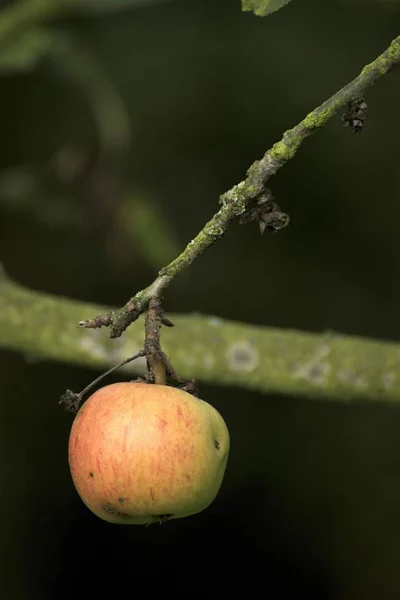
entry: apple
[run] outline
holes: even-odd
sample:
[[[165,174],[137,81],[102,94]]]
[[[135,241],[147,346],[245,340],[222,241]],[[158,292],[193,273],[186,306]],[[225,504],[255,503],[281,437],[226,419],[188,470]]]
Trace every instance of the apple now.
[[[146,524],[184,517],[200,512],[211,504],[218,492],[223,479],[229,452],[229,432],[223,419],[214,407],[184,391],[165,385],[130,382],[120,382],[100,388],[83,404],[72,425],[69,441],[69,463],[74,484],[82,500],[93,513],[105,521],[121,524]]]

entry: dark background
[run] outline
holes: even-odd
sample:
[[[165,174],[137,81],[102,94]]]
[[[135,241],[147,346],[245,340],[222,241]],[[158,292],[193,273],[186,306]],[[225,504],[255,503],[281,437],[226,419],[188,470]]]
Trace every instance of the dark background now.
[[[125,103],[130,119],[131,146],[123,152],[121,135],[100,148],[92,104],[85,95],[92,70],[71,51],[69,72],[62,61],[47,57],[36,69],[0,73],[0,257],[11,277],[32,288],[89,301],[119,305],[152,281],[157,271],[194,236],[217,209],[218,196],[243,178],[247,167],[305,115],[351,79],[399,34],[400,2],[296,0],[265,20],[240,11],[239,0],[179,0],[61,21],[52,30],[73,37]],[[216,501],[204,514],[148,528],[115,526],[100,521],[83,506],[72,485],[67,462],[67,441],[72,418],[59,409],[58,398],[65,389],[82,389],[97,373],[2,351],[0,369],[0,592],[3,598],[53,600],[75,597],[119,597],[170,593],[176,596],[264,595],[273,599],[368,600],[400,598],[400,414],[396,407],[359,403],[355,406],[264,395],[201,384],[201,396],[219,408],[231,431],[232,449],[224,484]],[[226,235],[175,282],[167,292],[166,309],[172,312],[199,311],[246,322],[316,331],[330,330],[398,341],[400,337],[399,221],[400,74],[398,70],[383,78],[367,95],[369,117],[363,133],[354,137],[336,118],[303,145],[297,156],[270,182],[276,198],[291,217],[291,226],[274,236],[259,236],[256,225],[232,226]],[[113,123],[116,108],[106,102],[105,122]]]

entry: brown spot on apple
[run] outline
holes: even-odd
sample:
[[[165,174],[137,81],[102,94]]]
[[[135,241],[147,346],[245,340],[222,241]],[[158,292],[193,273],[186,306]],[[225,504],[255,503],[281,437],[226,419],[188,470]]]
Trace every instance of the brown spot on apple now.
[[[220,448],[220,444],[218,440],[214,440],[214,446],[218,451]]]
[[[165,419],[161,418],[160,417],[158,427],[162,434],[164,433],[168,423]]]
[[[128,519],[132,517],[130,516],[133,516],[126,512],[121,511],[110,503],[109,502],[105,502],[101,507],[104,512],[108,515],[119,517],[123,519]]]

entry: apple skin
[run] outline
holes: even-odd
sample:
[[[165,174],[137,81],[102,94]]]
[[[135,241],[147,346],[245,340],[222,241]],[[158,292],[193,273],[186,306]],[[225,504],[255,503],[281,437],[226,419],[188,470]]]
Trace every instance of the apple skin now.
[[[212,503],[221,486],[228,458],[230,441],[228,429],[221,415],[209,404],[181,390],[164,385],[129,382],[122,382],[103,387],[97,391],[83,404],[72,425],[69,441],[69,463],[74,484],[82,500],[95,515],[108,522],[120,524],[146,524],[184,517],[200,512]]]

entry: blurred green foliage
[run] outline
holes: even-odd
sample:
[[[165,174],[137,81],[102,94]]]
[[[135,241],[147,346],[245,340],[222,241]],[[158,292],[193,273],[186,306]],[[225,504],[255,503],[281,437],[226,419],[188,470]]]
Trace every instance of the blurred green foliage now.
[[[265,16],[281,8],[290,2],[290,0],[242,0],[242,9],[245,11],[253,11],[255,15],[260,16]]]
[[[25,71],[30,70],[37,66],[40,61],[50,52],[53,40],[51,33],[47,29],[35,26],[27,30],[21,38],[13,39],[7,46],[6,50],[0,51],[0,73],[4,73],[16,71]]]
[[[111,12],[118,11],[122,9],[132,8],[143,5],[144,6],[167,0],[82,0],[82,8],[91,12],[103,13],[104,12]]]

